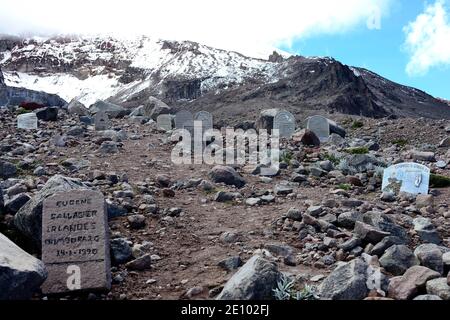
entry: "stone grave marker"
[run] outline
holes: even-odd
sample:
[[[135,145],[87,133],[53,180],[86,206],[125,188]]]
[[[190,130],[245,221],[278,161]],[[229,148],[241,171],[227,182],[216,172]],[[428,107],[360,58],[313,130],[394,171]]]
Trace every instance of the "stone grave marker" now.
[[[213,117],[209,112],[205,111],[201,111],[195,114],[195,121],[201,121],[203,124],[203,131],[206,131],[210,129],[213,129]]]
[[[291,138],[292,136],[295,132],[296,126],[296,122],[295,118],[290,112],[286,111],[281,111],[276,114],[276,115],[274,119],[274,124],[273,129],[278,129],[279,130],[279,134],[281,138]]]
[[[95,130],[98,131],[104,131],[109,129],[110,127],[110,123],[109,116],[104,112],[97,112],[94,119],[95,126]]]
[[[177,113],[175,117],[175,128],[178,129],[183,129],[186,123],[194,121],[192,113],[188,112],[190,111],[182,110]]]
[[[315,133],[322,143],[323,142],[327,142],[329,138],[330,134],[330,129],[328,119],[322,116],[313,116],[308,119],[307,128]]]
[[[430,169],[427,167],[420,164],[411,162],[412,163],[402,163],[394,165],[384,170],[382,188],[382,192],[391,192],[398,195],[400,192],[404,192],[412,194],[428,194],[430,178]]]
[[[42,286],[43,294],[66,293],[76,291],[109,290],[111,285],[109,238],[105,200],[101,192],[90,190],[74,190],[72,191],[58,193],[44,200],[42,215],[42,260],[45,264],[48,271],[48,277]]]
[[[173,129],[172,124],[172,116],[167,114],[163,114],[165,115],[159,115],[157,118],[157,128],[160,129],[167,131],[171,131]]]
[[[17,117],[17,128],[19,129],[32,130],[36,130],[38,126],[38,119],[35,113],[25,113],[27,114],[22,114],[18,116]]]

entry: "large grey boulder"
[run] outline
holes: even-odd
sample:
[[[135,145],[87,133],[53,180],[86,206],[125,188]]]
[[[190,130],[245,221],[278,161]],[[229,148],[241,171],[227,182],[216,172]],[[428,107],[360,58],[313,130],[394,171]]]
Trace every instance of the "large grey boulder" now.
[[[232,167],[222,166],[216,166],[210,171],[209,176],[214,183],[223,183],[227,185],[233,185],[238,188],[241,188],[245,186],[246,182],[243,177],[238,174]]]
[[[422,244],[416,248],[414,252],[415,256],[419,259],[421,265],[422,265],[438,272],[443,275],[444,269],[443,254],[450,250],[445,247],[439,246],[435,244]]]
[[[85,107],[82,103],[75,99],[73,99],[67,106],[67,110],[69,113],[70,114],[81,116],[89,116],[90,114],[89,109]]]
[[[431,220],[432,219],[420,217],[413,220],[414,228],[414,229],[420,237],[423,242],[435,244],[440,244],[442,241],[436,229]]]
[[[336,268],[322,283],[319,288],[321,299],[332,300],[361,300],[365,298],[369,292],[367,285],[367,281],[368,275],[367,271],[368,265],[363,259],[358,258]]]
[[[408,247],[404,245],[394,245],[387,249],[386,251],[379,261],[382,267],[387,271],[396,276],[402,275],[410,268],[414,266],[419,265],[419,261],[412,251]]]
[[[275,289],[281,277],[281,273],[277,269],[275,264],[257,255],[251,258],[226,284],[224,288],[217,298],[217,300],[266,300],[273,299],[273,289]]]
[[[345,138],[347,133],[345,129],[336,123],[336,122],[329,119],[327,119],[329,123],[330,133],[331,134],[335,134],[340,136],[343,138]]]
[[[14,221],[15,226],[25,235],[31,239],[32,239],[35,244],[40,245],[41,241],[42,223],[42,211],[43,201],[48,197],[58,192],[61,192],[79,189],[86,189],[87,187],[82,183],[77,180],[64,177],[60,175],[56,175],[51,178],[39,192],[19,210],[15,216]]]
[[[32,294],[37,290],[47,277],[47,272],[43,263],[39,260],[30,255],[24,251],[2,234],[0,232],[0,300],[23,300],[31,298]]]
[[[450,287],[448,283],[447,282],[447,278],[437,278],[439,279],[434,279],[427,282],[426,287],[427,293],[431,295],[439,296],[441,299],[446,300],[450,300]]]
[[[382,231],[375,227],[364,223],[359,221],[356,221],[354,231],[355,235],[359,238],[365,242],[367,242],[375,245],[375,244],[379,243],[382,239],[390,235],[390,234],[391,233]]]
[[[99,112],[103,112],[107,114],[110,118],[122,118],[130,114],[131,110],[125,108],[118,105],[112,103],[99,100],[97,102],[90,106],[89,111],[93,114],[95,114]]]
[[[154,119],[152,120],[156,121],[158,116],[161,115],[166,114],[170,114],[171,112],[171,108],[166,104],[162,101],[154,97],[149,97],[142,110],[143,116],[149,118]]]
[[[0,160],[0,178],[5,180],[15,176],[17,173],[17,166],[12,163],[5,161]]]
[[[383,231],[391,234],[391,236],[395,236],[401,239],[407,243],[410,241],[407,230],[406,229],[396,224],[390,217],[383,213],[379,212],[368,212],[363,215],[363,222],[373,226]]]

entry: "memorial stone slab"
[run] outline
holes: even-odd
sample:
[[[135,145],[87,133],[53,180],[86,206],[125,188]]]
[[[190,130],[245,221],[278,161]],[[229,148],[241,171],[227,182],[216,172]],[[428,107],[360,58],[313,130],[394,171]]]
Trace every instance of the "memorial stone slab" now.
[[[308,119],[307,128],[315,133],[322,143],[323,142],[327,142],[329,138],[330,134],[330,129],[328,119],[322,116],[313,116]]]
[[[44,200],[42,216],[42,259],[48,271],[48,277],[42,286],[43,294],[65,293],[77,291],[109,290],[111,285],[109,240],[106,210],[104,197],[101,192],[90,190],[74,190],[72,191],[58,193]]]
[[[95,124],[95,130],[98,131],[104,131],[109,129],[110,127],[110,121],[108,115],[104,112],[98,112],[95,116],[94,122]]]
[[[290,112],[286,111],[281,111],[276,114],[276,115],[274,119],[274,125],[273,129],[277,130],[278,129],[279,130],[279,134],[281,138],[291,138],[292,136],[295,132],[296,126],[296,122],[295,118]]]
[[[17,128],[19,129],[32,130],[36,130],[38,126],[38,119],[35,113],[28,113],[17,116]]]
[[[190,111],[182,110],[177,113],[175,117],[175,125],[176,129],[182,129],[184,128],[186,123],[194,121],[192,113],[188,112]]]
[[[165,114],[157,117],[157,128],[160,129],[167,131],[171,131],[172,129],[172,116],[167,114]]]
[[[430,178],[430,169],[427,167],[420,164],[410,162],[412,163],[401,163],[390,167],[384,170],[382,188],[382,192],[391,192],[398,195],[400,192],[404,192],[412,194],[428,194]]]

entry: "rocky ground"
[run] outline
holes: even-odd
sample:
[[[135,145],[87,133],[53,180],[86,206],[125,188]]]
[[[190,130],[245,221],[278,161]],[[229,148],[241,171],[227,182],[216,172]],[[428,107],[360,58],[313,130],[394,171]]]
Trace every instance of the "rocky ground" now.
[[[38,131],[16,130],[17,109],[4,107],[0,112],[0,186],[4,195],[4,204],[0,203],[0,232],[27,252],[39,258],[40,253],[29,227],[20,219],[30,207],[25,204],[36,199],[47,183],[56,191],[63,177],[78,179],[88,187],[101,190],[107,200],[111,241],[113,286],[109,293],[91,293],[65,297],[72,299],[263,299],[450,299],[450,281],[447,277],[450,267],[450,188],[431,188],[429,195],[418,196],[381,194],[381,178],[383,167],[395,163],[414,161],[424,164],[436,175],[450,178],[450,122],[445,120],[409,119],[374,119],[334,115],[336,121],[347,130],[346,138],[333,134],[329,143],[318,146],[312,132],[299,130],[291,140],[283,142],[282,168],[277,176],[263,177],[251,166],[217,167],[203,165],[175,166],[169,158],[173,147],[169,133],[158,131],[154,122],[141,116],[130,116],[112,120],[112,130],[96,131],[89,123],[89,116],[80,116],[60,109],[56,121],[39,121]],[[38,290],[33,299],[47,299]],[[35,269],[43,267],[35,261]]]

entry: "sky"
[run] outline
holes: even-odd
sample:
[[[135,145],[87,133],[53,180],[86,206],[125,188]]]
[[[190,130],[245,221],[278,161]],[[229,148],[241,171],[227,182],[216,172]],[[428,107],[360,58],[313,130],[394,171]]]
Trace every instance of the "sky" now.
[[[309,56],[330,56],[346,64],[367,68],[391,80],[423,90],[435,96],[450,99],[450,0],[236,0],[89,0],[66,1],[56,0],[0,0],[0,33],[22,35],[79,34],[107,34],[126,37],[145,35],[168,40],[191,40],[219,48],[237,51],[250,56],[265,57],[275,48],[294,54]]]

